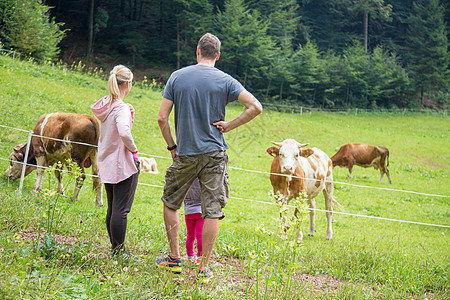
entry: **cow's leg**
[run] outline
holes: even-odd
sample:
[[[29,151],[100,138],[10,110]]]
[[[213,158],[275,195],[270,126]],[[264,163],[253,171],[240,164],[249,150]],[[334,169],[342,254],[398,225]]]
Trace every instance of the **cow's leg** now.
[[[97,158],[97,151],[93,151],[93,152],[90,158],[92,165],[93,184],[93,188],[96,195],[96,204],[99,208],[103,206],[102,195],[102,187],[100,179],[98,175],[99,174],[99,170]]]
[[[325,205],[327,212],[326,211],[327,223],[327,234],[326,238],[327,240],[331,240],[333,235],[332,226],[332,209],[333,189],[333,183],[331,182],[326,182],[326,187],[323,191],[324,196],[325,200]]]
[[[58,168],[55,168],[54,172],[58,182],[58,186],[57,191],[58,193],[63,194],[64,192],[64,190],[62,182],[62,167],[60,171]]]
[[[384,174],[384,171],[382,166],[380,169],[380,178],[379,183],[382,183],[383,178]]]
[[[381,163],[383,163],[380,167],[381,178],[380,179],[379,183],[381,183],[383,178],[383,175],[386,173],[387,176],[390,184],[392,183],[391,180],[390,176],[389,171],[386,166],[384,161]]]
[[[349,180],[352,180],[352,174],[353,164],[351,163],[350,162],[348,166],[349,172]]]
[[[73,195],[73,200],[77,200],[78,196],[82,186],[83,186],[84,181],[86,176],[85,173],[84,167],[80,166],[81,171],[81,175],[80,176],[76,178],[75,187]]]
[[[310,213],[310,226],[308,236],[314,236],[315,232],[315,199],[313,198],[311,199],[309,199],[310,207],[311,208]]]
[[[381,175],[379,183],[381,183],[383,179],[384,174],[386,173],[390,184],[392,183],[391,180],[390,176],[389,171],[386,165],[386,157],[382,157],[380,161],[380,173]]]
[[[389,171],[387,168],[387,166],[385,172],[388,178],[390,184],[392,184]]]
[[[33,192],[39,192],[42,188],[42,180],[44,172],[45,169],[43,168],[47,166],[45,156],[41,156],[36,158],[37,164],[37,177]]]

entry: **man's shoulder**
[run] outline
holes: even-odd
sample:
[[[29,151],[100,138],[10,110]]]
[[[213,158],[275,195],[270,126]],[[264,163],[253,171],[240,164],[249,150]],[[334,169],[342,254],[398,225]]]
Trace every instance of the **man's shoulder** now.
[[[172,74],[175,75],[187,72],[189,72],[195,69],[196,65],[189,65],[174,71]]]

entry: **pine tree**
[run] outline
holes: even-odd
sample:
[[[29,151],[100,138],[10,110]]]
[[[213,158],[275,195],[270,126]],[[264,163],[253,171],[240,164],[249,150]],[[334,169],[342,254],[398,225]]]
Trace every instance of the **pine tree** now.
[[[258,89],[261,93],[266,90],[266,85],[262,82],[261,77],[266,76],[270,65],[274,51],[274,44],[271,38],[267,34],[268,22],[262,19],[258,10],[252,10],[247,7],[243,0],[229,0],[225,2],[225,10],[218,12],[216,25],[217,27],[218,35],[222,42],[221,50],[222,54],[218,63],[218,67],[235,76],[246,86],[254,92]]]
[[[54,20],[49,20],[48,11],[48,6],[43,5],[40,0],[18,0],[10,6],[10,13],[4,15],[3,26],[2,24],[0,35],[6,47],[9,47],[25,55],[41,60],[46,60],[55,58],[58,54],[60,50],[57,46],[64,36],[64,31],[60,30],[61,23],[55,23]]]
[[[421,0],[414,4],[414,13],[408,17],[409,25],[405,48],[406,48],[405,54],[407,62],[407,67],[411,74],[417,90],[420,94],[423,104],[425,92],[436,93],[448,84],[448,71],[447,69],[449,61],[448,46],[446,27],[444,23],[444,11],[438,0]]]
[[[176,53],[177,57],[177,68],[180,68],[181,66],[191,64],[195,62],[195,51],[199,38],[205,33],[213,30],[213,6],[208,1],[200,0],[175,0],[177,10],[176,14],[177,18],[177,49]]]

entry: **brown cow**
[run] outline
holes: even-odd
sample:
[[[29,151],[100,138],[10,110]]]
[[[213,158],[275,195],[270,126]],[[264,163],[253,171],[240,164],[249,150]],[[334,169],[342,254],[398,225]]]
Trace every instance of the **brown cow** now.
[[[353,165],[356,165],[367,168],[368,167],[373,167],[376,169],[380,169],[381,177],[379,182],[381,183],[384,175],[386,173],[390,184],[391,184],[391,180],[388,168],[387,167],[389,164],[389,151],[386,147],[380,146],[374,146],[366,144],[355,144],[349,143],[340,147],[337,153],[333,156],[331,158],[333,164],[333,168],[336,166],[345,167],[349,169],[349,176],[352,180],[352,171]]]
[[[287,139],[280,143],[271,142],[279,147],[270,146],[266,151],[275,158],[272,161],[270,178],[274,194],[281,193],[287,200],[298,197],[300,193],[306,193],[310,208],[310,226],[308,235],[313,236],[315,232],[315,198],[322,191],[325,199],[325,204],[327,220],[327,234],[326,239],[331,240],[333,235],[332,230],[332,207],[335,203],[340,209],[344,208],[333,198],[334,185],[333,187],[332,164],[330,159],[324,152],[317,148],[302,149],[306,144],[300,144],[296,141],[292,139]],[[298,236],[298,241],[302,241],[303,235],[299,227]],[[282,176],[275,174],[282,174]]]
[[[93,183],[94,190],[96,193],[96,203],[99,207],[103,205],[101,184],[98,176],[97,149],[98,148],[82,144],[98,145],[99,129],[99,125],[97,119],[91,115],[70,113],[53,113],[41,115],[34,129],[28,156],[27,163],[32,165],[26,165],[25,176],[37,168],[37,179],[34,188],[35,193],[42,189],[42,179],[45,167],[51,166],[59,161],[63,163],[69,158],[79,166],[82,173],[76,180],[73,199],[76,200],[85,178],[84,169],[92,165]],[[21,145],[17,145],[10,156],[10,167],[4,174],[13,180],[21,177],[26,146]],[[58,192],[63,193],[63,188],[61,180],[62,175],[59,171],[55,170],[55,174],[58,180]],[[60,140],[65,140],[79,143],[64,142]]]

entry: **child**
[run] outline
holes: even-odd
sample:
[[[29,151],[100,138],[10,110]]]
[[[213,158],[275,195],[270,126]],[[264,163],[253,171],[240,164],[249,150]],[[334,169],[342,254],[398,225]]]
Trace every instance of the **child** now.
[[[124,243],[127,225],[127,216],[131,209],[138,181],[139,171],[139,162],[137,156],[137,148],[134,142],[131,132],[134,114],[134,109],[123,101],[124,97],[128,95],[132,85],[133,74],[128,68],[122,65],[117,65],[111,70],[108,82],[109,95],[102,98],[91,106],[93,113],[100,121],[100,131],[98,147],[98,160],[100,181],[105,185],[108,203],[106,219],[106,225],[111,244],[112,257],[122,254],[124,258],[131,258],[131,254],[125,251]]]
[[[184,200],[184,208],[185,220],[187,231],[186,245],[186,249],[187,259],[192,262],[199,264],[201,259],[202,253],[202,233],[204,221],[202,217],[201,203],[200,194],[200,186],[198,178],[196,178],[188,191]],[[197,240],[197,260],[195,260],[194,251],[194,243],[196,238]]]

